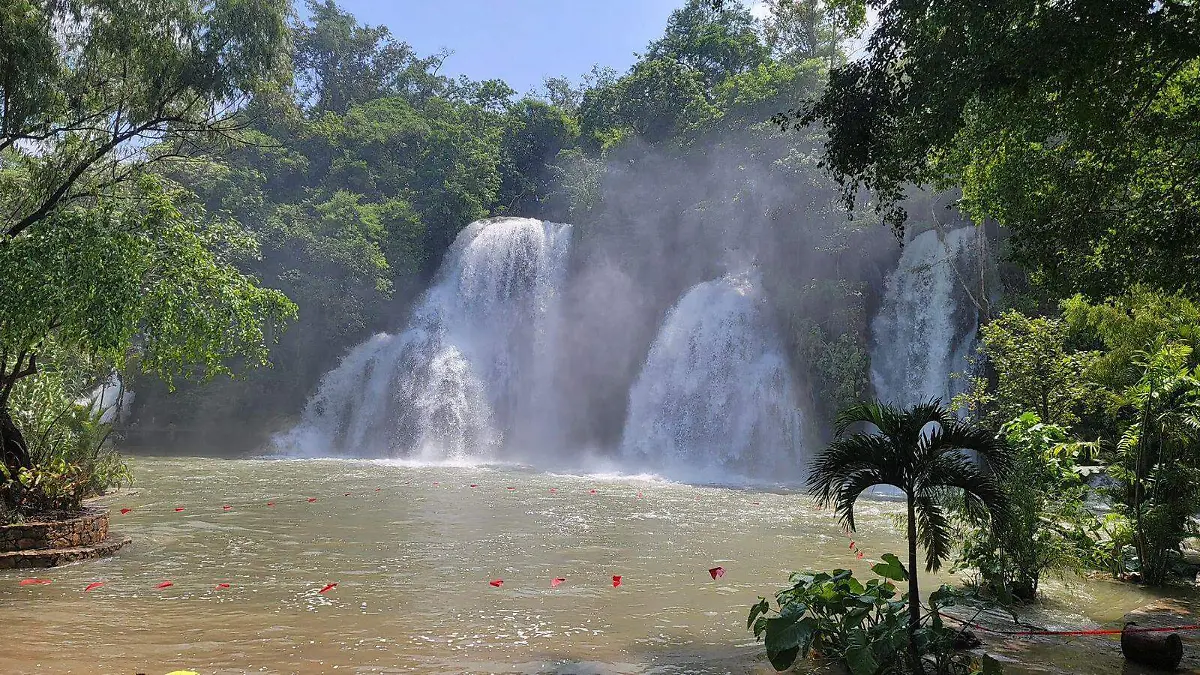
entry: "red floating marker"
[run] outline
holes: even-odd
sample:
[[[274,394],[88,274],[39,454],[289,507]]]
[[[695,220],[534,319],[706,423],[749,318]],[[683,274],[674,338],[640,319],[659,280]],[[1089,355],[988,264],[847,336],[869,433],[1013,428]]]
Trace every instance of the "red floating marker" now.
[[[588,493],[594,495],[597,494],[597,490],[593,489],[592,488]]]
[[[850,542],[849,549],[853,550],[855,548],[856,542],[852,540]]]
[[[311,497],[309,498],[307,498],[307,502],[312,503],[317,501],[317,498]]]
[[[640,492],[637,493],[637,498],[639,498],[639,499],[643,497],[643,494]]]
[[[228,511],[232,509],[232,506],[230,505],[224,505],[223,508],[224,511]]]
[[[860,559],[861,560],[864,556],[863,552],[859,551],[858,553],[857,551],[856,559]]]
[[[612,578],[612,586],[615,588],[621,586],[622,582],[622,576],[618,575],[614,575]]]
[[[351,496],[352,494],[353,493],[348,492],[343,495],[345,496]]]
[[[183,512],[185,508],[181,507],[177,507],[173,510],[176,512]]]
[[[156,586],[157,589],[164,589],[170,587],[174,585],[172,581],[163,581]]]
[[[381,488],[375,488],[374,492],[380,492],[381,490]]]
[[[503,580],[499,579],[496,579],[489,582],[491,586],[499,588],[503,585]]]
[[[550,488],[549,491],[552,494],[556,494],[557,492],[557,488]]]
[[[725,569],[721,566],[717,566],[708,570],[713,580],[723,577],[725,574]]]
[[[469,487],[472,488],[476,488],[477,486],[477,484],[470,484]]]
[[[19,582],[19,586],[40,585],[44,585],[52,583],[50,579],[33,578],[28,578]]]
[[[439,486],[440,484],[440,482],[435,481],[434,483],[433,481],[433,486]]]
[[[272,502],[267,502],[266,506],[267,505],[269,507],[273,507],[275,506],[275,502],[271,501]]]
[[[121,508],[119,513],[123,515],[129,513],[133,509],[129,508]]]
[[[215,587],[216,590],[228,589],[232,586],[228,583],[218,583]]]
[[[510,486],[505,489],[512,491],[516,489],[515,487],[511,486]]]
[[[89,592],[105,585],[105,582],[94,582],[89,584],[85,587],[84,592]]]
[[[335,583],[330,583],[323,587],[318,593],[321,594],[325,594],[337,587],[339,583],[333,582]]]
[[[750,503],[753,505],[761,505],[761,502],[757,501],[754,501]]]
[[[551,588],[555,588],[565,582],[566,578],[553,578],[550,584]]]

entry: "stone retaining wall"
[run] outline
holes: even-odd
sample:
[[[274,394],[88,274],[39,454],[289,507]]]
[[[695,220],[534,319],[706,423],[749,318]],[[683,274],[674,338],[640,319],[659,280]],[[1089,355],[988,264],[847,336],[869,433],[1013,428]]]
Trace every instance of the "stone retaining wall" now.
[[[69,549],[98,545],[108,537],[109,516],[105,511],[87,511],[82,516],[65,521],[37,523],[25,523],[13,525],[0,526],[0,552],[9,552],[26,550]]]

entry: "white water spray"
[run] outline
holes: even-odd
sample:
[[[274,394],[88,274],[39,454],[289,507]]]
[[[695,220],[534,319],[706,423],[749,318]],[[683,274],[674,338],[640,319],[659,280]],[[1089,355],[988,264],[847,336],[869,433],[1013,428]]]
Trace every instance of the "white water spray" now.
[[[523,438],[547,436],[546,426],[553,424],[553,394],[550,389],[555,303],[567,269],[571,226],[521,218],[502,218],[476,222],[464,229],[448,253],[436,281],[416,307],[406,330],[400,334],[379,334],[355,348],[324,379],[306,407],[300,425],[277,441],[284,450],[310,455],[409,457],[428,461],[488,459],[512,434]],[[537,434],[520,426],[539,426]]]
[[[620,454],[635,466],[687,476],[712,475],[795,477],[800,471],[801,419],[788,365],[770,327],[756,279],[746,274],[705,282],[692,287],[669,312],[632,389]]]
[[[966,269],[979,269],[971,263],[972,246],[978,233],[973,226],[950,231],[943,240],[934,229],[924,232],[905,245],[898,267],[888,278],[882,306],[872,325],[874,343],[871,355],[872,380],[877,397],[884,402],[903,406],[938,398],[948,405],[953,396],[965,390],[966,379],[952,375],[965,373],[969,367],[968,359],[976,341],[977,325],[976,308],[967,292]]]

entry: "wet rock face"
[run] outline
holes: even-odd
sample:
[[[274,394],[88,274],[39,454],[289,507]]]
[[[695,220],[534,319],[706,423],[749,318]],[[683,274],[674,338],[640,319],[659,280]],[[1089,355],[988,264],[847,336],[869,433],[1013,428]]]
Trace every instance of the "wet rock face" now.
[[[64,521],[24,523],[15,525],[0,526],[0,552],[76,548],[96,545],[104,541],[108,536],[109,515],[102,511],[87,511],[81,516]]]

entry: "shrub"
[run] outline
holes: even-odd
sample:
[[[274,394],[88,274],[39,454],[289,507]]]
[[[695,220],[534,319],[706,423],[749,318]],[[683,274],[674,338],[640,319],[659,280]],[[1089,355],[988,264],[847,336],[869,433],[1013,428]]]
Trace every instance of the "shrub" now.
[[[889,553],[871,569],[879,578],[862,583],[848,571],[794,573],[789,579],[793,585],[776,593],[776,609],[763,597],[751,608],[747,625],[764,644],[772,666],[781,671],[790,667],[799,659],[817,657],[842,661],[853,675],[887,675],[912,672],[906,658],[909,643],[908,594],[900,594],[894,582],[907,582],[908,573],[895,555]],[[922,659],[930,664],[934,673],[952,675],[971,673],[974,666],[969,655],[955,653],[953,647],[957,631],[944,626],[938,608],[952,605],[957,594],[944,586],[930,596],[930,609],[917,632],[917,643]]]
[[[955,505],[964,529],[957,566],[977,569],[983,589],[1004,600],[1032,600],[1036,596],[1040,581],[1047,573],[1062,573],[1081,570],[1094,555],[1102,524],[1086,507],[1087,487],[1077,469],[1076,462],[1081,451],[1080,444],[1069,442],[1067,432],[1059,426],[1043,423],[1036,413],[1028,412],[1002,426],[1000,435],[1012,450],[1012,463],[999,473],[999,482],[1006,497],[1003,517],[982,528],[966,515],[962,504]]]

